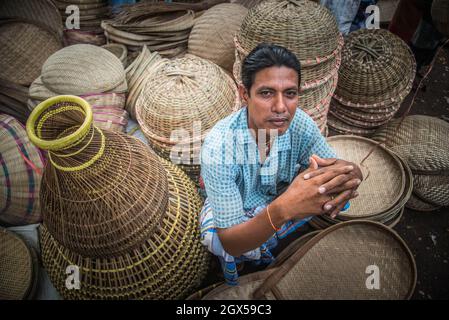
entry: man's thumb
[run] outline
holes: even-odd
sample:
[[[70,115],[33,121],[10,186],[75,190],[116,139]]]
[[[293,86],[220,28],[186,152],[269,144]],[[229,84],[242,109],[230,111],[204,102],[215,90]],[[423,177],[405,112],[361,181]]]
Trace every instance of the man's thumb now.
[[[315,161],[314,157],[310,157],[310,160],[308,169],[313,170],[319,169],[318,168],[318,164],[316,160]]]

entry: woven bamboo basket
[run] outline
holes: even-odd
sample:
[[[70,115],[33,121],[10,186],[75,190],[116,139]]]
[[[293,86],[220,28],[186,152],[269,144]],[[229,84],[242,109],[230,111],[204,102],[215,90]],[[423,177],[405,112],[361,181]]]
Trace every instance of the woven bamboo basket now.
[[[0,228],[0,300],[17,300],[32,299],[36,291],[38,279],[38,273],[39,269],[37,256],[33,249],[19,236],[3,228]]]
[[[41,236],[42,250],[42,259],[52,281],[62,296],[67,299],[183,299],[193,292],[200,285],[206,274],[209,263],[209,254],[201,243],[197,220],[198,213],[201,209],[201,200],[189,178],[179,169],[163,159],[159,159],[166,173],[168,180],[168,206],[163,218],[157,230],[151,235],[137,248],[122,255],[104,259],[91,259],[78,255],[62,246],[55,240],[47,229],[43,228]],[[67,290],[64,284],[66,265],[77,264],[80,268],[81,280],[81,290]]]
[[[342,62],[339,72],[339,80],[337,89],[334,97],[343,104],[356,107],[371,106],[382,106],[401,103],[411,90],[416,69],[416,65],[413,54],[405,42],[395,35],[385,29],[363,29],[350,34],[346,40],[342,53]]]
[[[0,173],[1,192],[0,195],[1,202],[0,213],[0,223],[11,225],[23,225],[37,223],[42,220],[39,202],[39,196],[41,181],[41,176],[44,165],[44,160],[40,152],[28,139],[24,126],[14,118],[8,115],[0,114],[0,160],[3,169]]]
[[[409,200],[408,201],[405,206],[410,209],[417,211],[424,212],[429,212],[437,210],[441,208],[441,207],[428,203],[421,199],[415,194],[413,193]]]
[[[400,236],[389,228],[378,223],[367,221],[351,221],[334,226],[316,235],[285,260],[279,267],[247,275],[240,278],[238,286],[232,286],[222,285],[208,293],[202,300],[237,300],[257,299],[280,300],[351,299],[374,299],[387,300],[410,299],[415,289],[417,276],[416,263],[410,250]],[[376,265],[382,270],[389,270],[380,274],[380,280],[381,286],[379,290],[367,290],[366,283],[366,268],[371,265]]]
[[[111,52],[116,56],[117,56],[124,66],[126,66],[127,62],[127,50],[126,46],[118,44],[111,43],[109,44],[103,45],[102,47]]]
[[[28,89],[24,86],[18,85],[11,82],[0,79],[0,113],[6,114],[10,115],[14,117],[22,123],[25,123],[30,113],[27,107],[28,93]]]
[[[449,175],[435,176],[415,175],[414,180],[414,190],[415,194],[428,203],[438,207],[445,206],[449,206]]]
[[[92,93],[100,93],[112,90],[119,87],[126,81],[125,76],[124,67],[118,58],[113,54],[107,50],[96,46],[84,44],[80,44],[70,46],[60,50],[48,58],[42,67],[41,78],[44,85],[50,90],[59,94],[69,94],[78,95]]]
[[[31,1],[27,0],[5,0],[0,2],[0,19],[14,19],[18,21],[33,24],[54,34],[61,43],[63,28],[61,22],[61,16],[55,4],[50,0],[35,0]]]
[[[447,37],[449,37],[449,1],[445,0],[434,0],[432,3],[431,13],[433,22],[435,26],[439,32]]]
[[[449,146],[446,139],[449,135],[449,124],[443,120],[433,117],[421,115],[412,115],[405,118],[398,130],[397,134],[395,134],[396,128],[399,123],[400,119],[396,119],[378,129],[372,139],[378,141],[384,141],[386,147],[392,150],[407,162],[414,174],[433,175],[449,175]]]
[[[133,62],[127,67],[125,71],[127,80],[129,87],[129,91],[127,95],[126,108],[132,119],[136,119],[136,113],[135,108],[137,99],[139,96],[146,82],[146,79],[152,76],[165,62],[162,58],[157,52],[151,53],[146,46],[143,46],[142,50]]]
[[[63,246],[86,257],[107,257],[129,251],[138,246],[157,230],[164,216],[168,200],[167,192],[168,186],[166,173],[156,156],[143,144],[129,136],[107,130],[102,130],[92,124],[92,109],[86,101],[76,96],[56,96],[41,103],[34,109],[27,122],[27,133],[31,141],[40,148],[48,151],[49,160],[45,168],[41,184],[40,201],[45,225],[54,238]]]
[[[20,85],[29,86],[33,80],[39,76],[42,66],[50,55],[62,48],[62,43],[54,34],[47,31],[34,24],[21,22],[11,22],[8,20],[0,20],[0,78]]]
[[[369,137],[373,136],[376,131],[375,127],[370,129],[368,128],[362,128],[356,127],[352,125],[348,125],[346,122],[342,121],[337,118],[331,113],[329,113],[328,116],[328,125],[330,128],[338,133],[345,135],[356,135],[365,137]]]
[[[67,46],[78,44],[89,44],[99,46],[106,44],[106,38],[102,30],[99,30],[102,32],[94,31],[71,30],[64,30],[64,39]]]
[[[216,65],[204,59],[190,55],[183,58],[165,61],[163,66],[159,68],[157,73],[148,78],[136,102],[136,113],[138,122],[154,150],[163,157],[175,161],[173,153],[180,151],[184,153],[185,160],[189,175],[194,177],[199,174],[199,162],[195,163],[198,159],[202,141],[207,131],[214,126],[216,122],[224,118],[239,106],[239,99],[237,89],[231,78]]]
[[[111,9],[108,5],[108,0],[86,2],[78,1],[68,1],[54,0],[56,5],[61,13],[63,25],[66,25],[67,18],[71,18],[73,11],[66,12],[67,6],[74,5],[78,7],[79,13],[79,18],[80,30],[69,30],[72,31],[76,31],[89,32],[101,30],[101,21],[110,17],[111,13]],[[86,43],[95,44],[90,42],[82,42]],[[73,44],[79,43],[81,42],[73,42]],[[105,41],[100,44],[101,45],[105,43]]]
[[[340,53],[343,41],[339,33],[335,18],[330,11],[314,2],[298,0],[267,0],[250,9],[241,26],[235,40],[236,50],[236,55],[240,57],[239,62],[243,61],[244,57],[261,42],[271,43],[283,46],[294,52],[302,64],[302,85],[306,87],[309,81],[315,81],[324,77],[335,68],[337,57]],[[239,80],[239,74],[235,74],[235,79]]]
[[[188,44],[188,52],[211,61],[225,69],[232,72],[233,65],[235,60],[233,45],[233,40],[234,34],[238,31],[243,20],[248,11],[245,7],[237,4],[224,3],[213,7],[205,12],[201,17],[196,20],[193,28],[190,34]]]

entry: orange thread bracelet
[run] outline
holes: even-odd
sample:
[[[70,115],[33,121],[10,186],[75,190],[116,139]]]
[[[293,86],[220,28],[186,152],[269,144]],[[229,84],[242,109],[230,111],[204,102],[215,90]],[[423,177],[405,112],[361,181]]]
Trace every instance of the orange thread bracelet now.
[[[275,226],[272,221],[271,216],[269,212],[269,204],[266,208],[268,218],[271,225],[273,229],[277,232],[281,230],[281,228],[279,228],[275,227]]]

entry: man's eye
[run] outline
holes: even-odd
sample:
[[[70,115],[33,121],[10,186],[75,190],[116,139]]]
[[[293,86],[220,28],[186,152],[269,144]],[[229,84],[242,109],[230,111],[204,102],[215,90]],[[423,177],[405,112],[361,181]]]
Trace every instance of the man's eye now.
[[[270,91],[263,91],[259,93],[264,97],[268,97],[272,94],[271,93]]]
[[[295,91],[289,91],[285,94],[289,97],[295,97],[297,94],[297,92]]]

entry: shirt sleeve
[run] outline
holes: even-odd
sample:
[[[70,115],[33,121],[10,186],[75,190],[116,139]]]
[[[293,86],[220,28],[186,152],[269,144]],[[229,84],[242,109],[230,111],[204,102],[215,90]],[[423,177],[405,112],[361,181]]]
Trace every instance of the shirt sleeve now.
[[[237,182],[239,171],[239,167],[235,164],[227,162],[226,155],[232,154],[233,145],[223,142],[223,136],[220,137],[216,135],[207,137],[203,145],[201,152],[201,175],[204,182],[206,192],[208,200],[212,209],[215,227],[220,228],[228,228],[232,226],[243,222],[243,203]]]
[[[304,168],[309,167],[309,158],[314,154],[315,154],[322,158],[337,158],[337,154],[335,152],[322,135],[315,123],[309,116],[305,116],[303,121],[304,129],[301,150],[300,155],[298,163]]]

